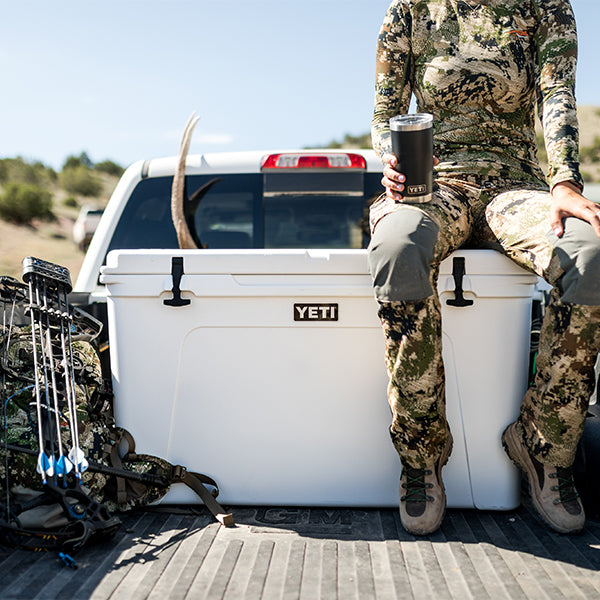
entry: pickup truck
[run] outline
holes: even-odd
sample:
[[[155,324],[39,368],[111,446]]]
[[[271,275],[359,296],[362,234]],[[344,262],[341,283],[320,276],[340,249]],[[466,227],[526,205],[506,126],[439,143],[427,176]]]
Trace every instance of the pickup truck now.
[[[381,184],[382,163],[372,150],[333,151],[304,150],[285,152],[252,152],[192,155],[186,159],[185,184],[189,197],[201,190],[194,218],[195,228],[202,245],[212,249],[275,248],[366,248],[369,240],[368,225],[368,204],[383,191]],[[166,249],[179,247],[171,215],[171,191],[178,158],[173,157],[137,162],[128,168],[115,189],[91,242],[74,288],[75,293],[90,294],[90,302],[103,301],[105,291],[99,281],[100,270],[110,250],[143,248]]]
[[[113,540],[76,556],[78,569],[68,569],[53,555],[0,549],[0,595],[3,599],[40,597],[49,598],[361,598],[587,598],[600,597],[600,522],[593,513],[582,536],[567,537],[553,533],[537,521],[526,502],[515,511],[448,510],[441,530],[421,539],[404,533],[396,509],[275,506],[232,506],[236,528],[221,527],[199,506],[160,507],[162,512],[147,511],[123,516],[124,525]],[[211,248],[364,248],[368,242],[366,218],[369,201],[381,193],[381,164],[372,151],[316,151],[231,153],[189,156],[186,168],[186,193],[192,196],[199,189],[202,196],[194,216],[195,231],[202,245]],[[74,301],[102,317],[107,295],[98,275],[109,251],[115,249],[178,248],[170,210],[171,187],[177,164],[176,157],[137,162],[125,172],[106,209],[89,248],[75,286]],[[202,435],[202,415],[198,415],[198,435]]]
[[[74,242],[81,251],[85,252],[87,249],[99,222],[104,210],[91,206],[82,207],[74,224],[72,233]]]

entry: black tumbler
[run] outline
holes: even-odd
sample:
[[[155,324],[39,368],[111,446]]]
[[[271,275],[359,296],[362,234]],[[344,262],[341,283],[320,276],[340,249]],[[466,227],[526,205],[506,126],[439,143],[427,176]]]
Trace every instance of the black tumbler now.
[[[392,151],[398,160],[395,170],[405,175],[406,179],[404,183],[405,188],[402,194],[405,201],[411,203],[425,203],[431,201],[433,178],[433,115],[425,112],[411,115],[399,115],[390,119]]]

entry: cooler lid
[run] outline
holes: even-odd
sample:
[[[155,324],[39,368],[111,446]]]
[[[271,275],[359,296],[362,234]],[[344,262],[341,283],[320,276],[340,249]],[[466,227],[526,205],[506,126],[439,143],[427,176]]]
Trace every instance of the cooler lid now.
[[[107,265],[101,268],[102,279],[111,275],[166,275],[171,273],[172,257],[183,257],[183,272],[187,275],[202,274],[259,274],[263,273],[289,275],[302,274],[313,275],[334,274],[357,275],[368,275],[367,250],[313,250],[294,249],[198,250],[176,250],[139,249],[137,250],[114,250],[107,255]]]
[[[367,250],[291,249],[201,250],[156,249],[112,250],[107,257],[107,264],[101,269],[102,277],[113,275],[166,275],[171,273],[172,257],[183,257],[184,274],[258,274],[267,273],[273,275],[368,275]],[[454,258],[464,257],[465,276],[522,275],[537,279],[535,275],[523,269],[507,257],[494,250],[458,250],[440,264],[440,276],[452,275]]]
[[[451,275],[453,271],[454,258],[464,257],[465,276],[484,275],[490,276],[499,275],[516,275],[529,276],[534,280],[538,279],[536,275],[524,269],[518,265],[508,257],[495,250],[487,249],[466,249],[456,251],[449,257],[444,260],[440,265],[440,275]]]

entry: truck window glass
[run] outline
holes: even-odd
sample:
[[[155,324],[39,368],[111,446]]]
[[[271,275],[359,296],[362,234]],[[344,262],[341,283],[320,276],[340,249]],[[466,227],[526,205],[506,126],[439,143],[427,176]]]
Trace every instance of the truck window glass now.
[[[373,184],[367,173],[349,170],[330,170],[306,172],[266,172],[264,187],[264,248],[300,248],[357,249],[366,247],[369,239],[368,222],[364,217],[369,198],[372,194],[366,189]],[[381,181],[381,176],[377,174],[377,180]]]
[[[359,188],[354,184],[359,180],[344,178],[341,193],[335,193],[335,187],[330,180],[324,194],[318,194],[318,178],[312,178],[312,190],[297,189],[308,180],[290,173],[285,190],[270,192],[263,199],[263,175],[259,173],[247,174],[216,174],[187,176],[186,183],[189,196],[216,176],[222,180],[211,187],[199,204],[194,220],[201,242],[211,248],[296,248],[313,247],[336,248],[360,248],[368,245],[368,206],[383,190],[381,186],[381,173],[363,173]],[[117,225],[108,249],[177,248],[176,234],[171,219],[171,176],[144,179],[137,185],[125,207]],[[352,189],[348,189],[347,181],[352,181]]]
[[[209,181],[217,179],[200,201],[194,216],[194,225],[202,246],[212,249],[240,249],[262,247],[262,219],[261,212],[262,190],[262,180],[259,173],[254,174],[231,174],[188,177],[188,186],[190,197],[198,189]]]
[[[167,177],[142,180],[136,187],[126,205],[116,227],[108,250],[121,249],[155,248],[160,249],[176,248],[178,244],[174,227],[172,223],[170,208],[170,201],[172,178]]]
[[[363,196],[284,195],[265,197],[265,248],[272,248],[361,248],[363,244],[363,235],[361,227],[364,201]]]
[[[219,176],[222,180],[212,187],[200,203],[195,220],[202,244],[208,243],[211,248],[237,248],[252,247],[254,223],[257,218],[262,191],[260,174],[228,174]],[[159,177],[143,180],[137,185],[126,205],[111,240],[108,250],[144,248],[169,249],[178,247],[176,234],[171,217],[171,197],[172,177]],[[215,175],[186,176],[186,186],[190,196],[203,185],[215,177]],[[236,236],[235,231],[244,235]]]

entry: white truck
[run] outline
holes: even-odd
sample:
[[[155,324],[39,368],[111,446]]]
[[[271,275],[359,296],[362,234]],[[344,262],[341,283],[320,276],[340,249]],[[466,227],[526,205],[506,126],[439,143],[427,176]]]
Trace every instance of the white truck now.
[[[593,597],[600,593],[599,522],[591,519],[583,537],[567,538],[552,533],[538,523],[526,506],[505,512],[450,509],[441,530],[429,538],[416,539],[402,531],[396,509],[346,505],[280,506],[252,503],[232,510],[238,527],[230,531],[192,510],[192,516],[159,515],[128,518],[129,528],[118,535],[116,550],[111,546],[97,554],[104,567],[84,564],[75,578],[53,581],[53,590],[74,595],[80,588],[103,599],[121,591],[139,598],[161,593],[178,597],[317,598],[426,598],[516,598],[561,597],[566,593],[579,597]],[[191,228],[199,246],[214,249],[250,250],[273,249],[321,249],[310,255],[320,259],[328,251],[364,249],[368,243],[368,203],[381,193],[381,163],[373,151],[305,150],[194,155],[186,158],[185,193],[192,209]],[[171,212],[171,192],[178,161],[176,157],[137,162],[126,171],[113,194],[90,245],[74,289],[73,300],[106,322],[107,287],[100,281],[100,271],[110,250],[147,249],[152,253],[179,249]],[[199,437],[218,436],[245,417],[228,415],[225,401],[220,422],[208,422],[199,406],[197,413],[181,421]],[[34,589],[27,571],[11,573],[0,586],[14,593],[41,593],[44,586]],[[262,285],[250,271],[238,278],[247,286]],[[185,308],[173,308],[168,318],[181,319]],[[158,412],[153,399],[146,396],[148,413]],[[276,423],[280,414],[264,412],[262,418]],[[355,477],[356,490],[365,491],[366,481]],[[238,374],[224,373],[221,379],[225,386]],[[323,421],[328,408],[324,407],[313,419]],[[197,370],[210,376],[210,361]],[[148,374],[157,381],[163,379],[160,369]],[[294,467],[292,474],[303,478],[307,473]],[[237,452],[250,453],[248,446],[240,443]],[[202,300],[202,291],[192,301],[193,305]],[[208,339],[225,329],[220,325]],[[329,415],[331,427],[335,425],[335,415]],[[143,347],[140,356],[153,350]],[[298,273],[293,281],[304,281]]]
[[[87,249],[100,220],[103,210],[93,206],[83,206],[80,211],[78,217],[74,223],[72,233],[74,242],[81,251],[85,252]]]

